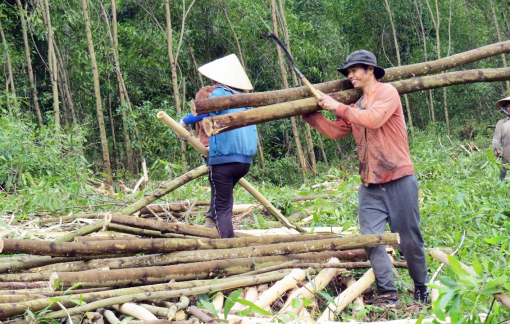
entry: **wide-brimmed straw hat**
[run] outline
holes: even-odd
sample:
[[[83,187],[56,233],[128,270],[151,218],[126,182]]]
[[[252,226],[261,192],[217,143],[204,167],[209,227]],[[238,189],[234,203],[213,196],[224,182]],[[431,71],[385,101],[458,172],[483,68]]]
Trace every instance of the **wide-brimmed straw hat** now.
[[[240,62],[235,54],[234,53],[206,64],[200,67],[198,70],[201,74],[212,80],[233,88],[244,90],[252,90],[253,87],[249,79]]]
[[[510,102],[510,97],[505,97],[507,98],[504,98],[500,100],[496,103],[496,109],[499,109],[497,110],[501,109],[501,105],[502,106],[504,102]]]
[[[343,66],[337,69],[340,72],[347,77],[348,75],[347,69],[352,66],[358,64],[362,64],[369,65],[374,67],[374,75],[376,79],[382,78],[385,74],[384,69],[378,66],[376,56],[372,52],[365,50],[359,50],[352,53],[347,56],[346,61]]]

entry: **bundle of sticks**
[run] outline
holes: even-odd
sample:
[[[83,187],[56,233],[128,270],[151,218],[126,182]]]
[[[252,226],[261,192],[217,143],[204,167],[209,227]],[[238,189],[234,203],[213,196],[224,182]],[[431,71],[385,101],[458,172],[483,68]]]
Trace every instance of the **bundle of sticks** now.
[[[315,292],[325,289],[332,280],[354,268],[369,268],[363,248],[368,245],[396,245],[400,241],[397,234],[387,233],[380,235],[295,234],[291,235],[250,235],[239,232],[233,239],[217,239],[217,231],[205,227],[130,216],[114,213],[105,213],[103,222],[109,235],[75,236],[72,242],[4,238],[0,242],[1,254],[25,254],[6,258],[0,266],[0,317],[12,323],[23,322],[25,318],[15,318],[26,315],[44,318],[67,318],[71,323],[85,317],[92,323],[102,317],[112,324],[123,315],[133,317],[133,321],[168,321],[194,323],[192,317],[204,322],[203,316],[209,316],[206,310],[194,308],[198,295],[217,292],[214,301],[218,313],[232,321],[239,321],[238,312],[253,310],[243,301],[247,300],[256,305],[253,309],[266,309],[272,314],[284,315],[290,313],[308,316],[306,309],[291,301],[297,298],[313,299]],[[362,284],[350,286],[342,293],[354,299],[374,281],[370,270],[363,277]],[[228,314],[220,301],[239,288],[243,290],[232,305],[232,310]],[[325,316],[331,320],[341,303],[336,303]],[[395,262],[395,266],[406,267],[405,262]],[[43,310],[47,311],[39,315],[32,315]]]

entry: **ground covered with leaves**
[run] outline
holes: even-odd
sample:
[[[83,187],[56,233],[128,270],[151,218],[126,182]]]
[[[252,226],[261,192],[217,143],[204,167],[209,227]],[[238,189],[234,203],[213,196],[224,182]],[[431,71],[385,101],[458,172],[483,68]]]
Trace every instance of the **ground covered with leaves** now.
[[[412,300],[413,285],[406,270],[398,270],[397,282],[401,300],[394,306],[376,302],[359,312],[356,319],[375,321],[429,316],[433,313],[440,318],[449,316],[458,321],[476,322],[478,318],[468,316],[483,313],[490,314],[489,323],[499,323],[510,318],[510,311],[494,301],[493,293],[510,290],[508,271],[510,228],[508,217],[510,213],[510,180],[498,181],[500,164],[493,156],[490,146],[491,131],[480,130],[475,138],[461,139],[440,134],[433,129],[416,131],[410,137],[411,154],[419,184],[419,191],[422,228],[427,248],[446,247],[457,250],[455,258],[471,267],[469,271],[462,270],[454,260],[451,267],[443,267],[436,261],[429,259],[430,274],[443,283],[438,301],[429,307],[415,304]],[[162,179],[154,179],[157,170],[150,169],[149,178],[153,180],[140,192],[129,195],[122,194],[112,197],[97,194],[94,190],[101,175],[93,174],[94,167],[81,154],[84,141],[78,130],[56,139],[51,132],[41,131],[35,135],[29,128],[19,128],[13,120],[1,119],[0,136],[0,224],[7,229],[15,227],[23,220],[54,214],[117,210],[135,201],[155,188]],[[305,183],[287,184],[281,177],[277,183],[260,181],[257,176],[267,171],[254,168],[248,179],[291,220],[312,216],[307,226],[330,226],[357,227],[357,190],[360,183],[353,151],[348,158],[334,161],[331,167],[315,176],[310,174]],[[209,200],[208,182],[205,176],[164,197],[162,201],[202,200]],[[272,226],[276,220],[260,210],[256,210],[235,223],[236,228],[264,228]],[[235,189],[235,203],[251,203],[256,201],[238,185]],[[298,203],[292,202],[297,196],[331,194],[330,196]],[[190,219],[194,224],[203,224],[205,215],[200,213]],[[375,294],[374,286],[364,297],[369,301]],[[280,174],[293,173],[297,170],[278,170]],[[128,186],[134,185],[138,179],[127,179]],[[348,315],[342,315],[337,320],[349,320]]]

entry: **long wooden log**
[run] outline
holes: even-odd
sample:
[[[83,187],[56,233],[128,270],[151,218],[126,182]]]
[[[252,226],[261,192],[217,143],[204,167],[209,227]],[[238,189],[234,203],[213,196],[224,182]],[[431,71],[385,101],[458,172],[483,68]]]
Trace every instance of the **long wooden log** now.
[[[188,252],[184,251],[167,254],[147,255],[121,258],[92,260],[84,262],[80,261],[66,263],[54,264],[30,270],[37,272],[69,272],[82,271],[106,268],[111,270],[116,269],[138,268],[152,266],[160,266],[183,263],[220,260],[234,257],[228,253],[228,249],[222,252],[215,255],[206,255],[188,257]],[[363,249],[328,252],[319,252],[292,254],[277,256],[273,256],[270,260],[284,263],[289,261],[314,262],[321,262],[330,258],[335,257],[346,262],[361,262],[367,260],[365,252]],[[236,253],[237,258],[250,257],[250,248],[246,248],[246,254]],[[278,269],[260,269],[264,272],[286,268],[286,266]],[[268,255],[272,255],[272,251],[268,250]]]
[[[290,223],[273,204],[262,195],[259,191],[243,178],[241,178],[238,183],[244,188],[256,199],[279,221],[285,226],[289,228],[294,229],[301,233],[306,233],[306,231],[297,225]],[[187,142],[200,152],[204,156],[207,158],[209,151],[197,138],[192,135],[183,127],[164,112],[160,111],[157,115],[158,118],[180,136],[186,139]]]
[[[113,223],[108,224],[108,229],[115,232],[131,234],[138,235],[143,237],[164,238],[173,238],[190,239],[194,238],[197,239],[201,237],[196,236],[180,234],[176,233],[161,233],[160,231],[145,229]],[[244,235],[241,232],[240,235]]]
[[[152,205],[148,205],[140,210],[140,213],[143,214],[159,213],[163,212],[170,211],[182,212],[187,210],[190,206],[190,202],[188,201],[182,201],[184,202],[159,204]]]
[[[168,291],[186,289],[211,285],[214,280],[190,280],[192,281],[165,283],[166,284],[149,285],[137,287],[126,288],[88,293],[74,293],[67,298],[62,299],[61,302],[65,307],[74,307],[76,304],[71,301],[80,299],[87,303],[99,300],[118,297],[120,296],[138,294],[142,293],[149,296],[155,292],[162,291]],[[49,309],[56,310],[60,307],[47,298],[40,299],[24,302],[20,302],[5,304],[0,304],[0,318],[6,318],[22,314],[28,309],[34,312],[44,309],[49,306]],[[248,278],[255,278],[261,282],[270,282],[265,280],[268,276],[271,280],[278,280],[290,273],[290,270],[284,270],[250,277]],[[233,280],[228,278],[226,279],[214,279],[219,284],[226,283]],[[234,279],[241,279],[249,277],[242,276]],[[54,292],[60,294],[62,292]]]
[[[194,278],[206,278],[213,276],[233,275],[277,264],[280,262],[266,260],[262,257],[249,257],[242,259],[232,259],[191,263],[163,266],[158,266],[128,269],[121,269],[105,271],[101,270],[91,270],[79,272],[54,272],[50,278],[50,287],[54,287],[55,283],[58,279],[58,284],[63,287],[69,287],[80,282],[84,288],[90,287],[119,286],[156,283],[172,280],[188,280]],[[315,252],[329,250],[344,250],[358,248],[371,245],[394,244],[399,241],[398,233],[385,233],[384,234],[356,235],[351,237],[290,243],[285,243],[250,247],[252,256],[256,255],[262,251],[269,250],[275,255],[280,255],[301,252]],[[230,249],[231,255],[235,255],[237,249]]]
[[[375,276],[373,270],[369,269],[357,282],[349,287],[345,290],[339,295],[335,298],[334,303],[329,303],[327,307],[323,313],[317,321],[319,322],[330,321],[334,319],[335,315],[342,311],[346,306],[350,303],[364,291],[371,286],[371,285],[375,280]]]
[[[139,301],[150,300],[161,298],[166,298],[166,299],[175,297],[196,295],[213,291],[218,291],[227,290],[275,281],[275,278],[281,278],[280,273],[273,276],[266,276],[262,278],[242,278],[238,280],[233,280],[223,283],[186,289],[169,291],[161,291],[150,293],[152,294],[141,293],[129,295],[125,295],[114,298],[105,299],[92,302],[85,305],[72,308],[62,311],[53,312],[46,315],[47,318],[61,318],[70,315],[80,314],[92,310],[116,304]]]
[[[385,69],[385,76],[380,81],[387,82],[412,77],[435,73],[454,68],[486,58],[501,54],[510,52],[510,41],[504,41],[460,53],[437,60]],[[202,114],[239,107],[259,107],[283,102],[296,100],[313,96],[307,87],[303,87],[256,93],[242,94],[206,99],[194,100],[191,104],[191,109],[194,114]],[[342,79],[318,84],[314,86],[325,93],[333,93],[353,88],[351,84],[347,79]]]
[[[315,98],[308,98],[299,100],[281,103],[244,111],[204,118],[203,123],[206,133],[210,136],[234,129],[246,126],[310,113],[321,110]],[[463,84],[482,82],[490,82],[510,80],[510,68],[500,68],[498,69],[482,69],[454,72],[393,82],[391,83],[398,91],[401,95],[424,90]],[[361,95],[360,89],[351,89],[345,91],[337,92],[330,95],[335,99],[345,104],[350,104],[356,102]]]
[[[0,273],[11,272],[13,273],[17,271],[58,263],[67,262],[86,260],[97,258],[103,258],[120,257],[113,255],[97,255],[93,256],[71,257],[61,257],[39,256],[32,256],[32,255],[28,258],[24,259],[17,259],[1,263],[0,266]]]
[[[258,245],[317,240],[326,239],[334,240],[338,236],[326,235],[277,235],[273,236],[250,237],[225,239],[168,239],[164,238],[156,239],[105,240],[77,242],[53,242],[37,240],[11,239],[6,239],[0,240],[0,253],[26,253],[34,255],[65,256],[96,255],[101,253],[116,254],[161,253],[167,253],[177,251],[184,251],[214,249],[230,249]],[[166,226],[173,225],[178,231],[180,227],[189,225],[164,223]],[[119,216],[119,219],[138,219],[130,216]]]

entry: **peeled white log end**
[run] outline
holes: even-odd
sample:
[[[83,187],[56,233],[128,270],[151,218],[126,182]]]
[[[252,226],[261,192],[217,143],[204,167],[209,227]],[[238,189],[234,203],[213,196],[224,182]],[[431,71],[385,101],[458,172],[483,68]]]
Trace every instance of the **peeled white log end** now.
[[[216,311],[217,312],[221,311],[223,307],[224,301],[224,296],[222,292],[217,292],[213,298],[213,299],[212,303]]]
[[[58,287],[59,283],[58,282],[58,276],[57,272],[53,272],[50,276],[49,281],[49,286],[54,292]]]
[[[186,312],[183,310],[178,311],[175,315],[174,319],[176,320],[174,321],[181,321],[186,320],[187,316]]]
[[[142,320],[155,320],[159,319],[148,310],[136,304],[132,303],[125,303],[121,305],[113,305],[112,307],[116,310],[126,315]]]

